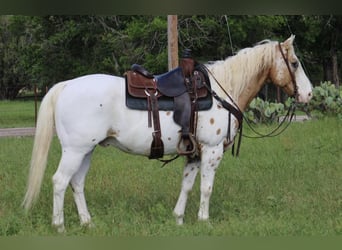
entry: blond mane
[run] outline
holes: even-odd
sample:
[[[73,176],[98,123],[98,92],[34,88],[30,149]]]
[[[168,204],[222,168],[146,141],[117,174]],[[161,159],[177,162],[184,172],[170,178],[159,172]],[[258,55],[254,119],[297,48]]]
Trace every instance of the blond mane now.
[[[240,94],[246,88],[248,84],[254,84],[257,78],[264,70],[269,69],[273,62],[274,55],[275,51],[275,46],[274,46],[277,42],[266,40],[264,40],[253,47],[240,50],[235,56],[232,56],[220,61],[216,61],[212,64],[208,66],[210,70],[215,77],[223,87],[232,97],[236,102]],[[216,90],[221,94],[224,94],[218,89]]]

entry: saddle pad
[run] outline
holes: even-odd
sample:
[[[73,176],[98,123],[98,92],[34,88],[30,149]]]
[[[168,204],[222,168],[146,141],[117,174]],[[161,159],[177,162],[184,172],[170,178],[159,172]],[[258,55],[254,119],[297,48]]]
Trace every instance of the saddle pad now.
[[[126,106],[131,109],[138,110],[148,110],[147,98],[143,98],[135,97],[130,94],[128,90],[127,83],[126,86]],[[158,106],[159,110],[161,110],[170,111],[174,109],[174,98],[163,96],[162,96],[158,98]]]

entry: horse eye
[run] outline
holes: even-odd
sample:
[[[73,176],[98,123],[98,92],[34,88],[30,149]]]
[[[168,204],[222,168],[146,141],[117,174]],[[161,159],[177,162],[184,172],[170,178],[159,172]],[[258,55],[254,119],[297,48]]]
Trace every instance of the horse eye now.
[[[294,61],[296,62],[291,62],[292,67],[295,69],[297,69],[299,65],[298,61]]]

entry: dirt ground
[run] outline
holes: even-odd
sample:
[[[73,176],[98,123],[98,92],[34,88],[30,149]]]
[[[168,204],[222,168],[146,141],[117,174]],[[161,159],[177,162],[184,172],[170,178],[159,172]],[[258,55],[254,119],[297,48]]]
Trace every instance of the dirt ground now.
[[[26,128],[4,128],[0,129],[0,137],[10,137],[27,136],[33,136],[35,132],[35,128],[33,127],[30,127]]]

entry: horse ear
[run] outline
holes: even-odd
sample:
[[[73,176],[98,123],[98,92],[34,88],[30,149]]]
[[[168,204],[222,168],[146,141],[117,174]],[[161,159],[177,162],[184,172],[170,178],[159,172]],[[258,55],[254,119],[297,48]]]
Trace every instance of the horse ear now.
[[[283,45],[287,48],[292,45],[295,38],[295,35],[291,34],[291,35],[287,40],[282,43],[282,45]]]
[[[295,35],[291,34],[291,36],[287,39],[292,45],[295,38]]]

